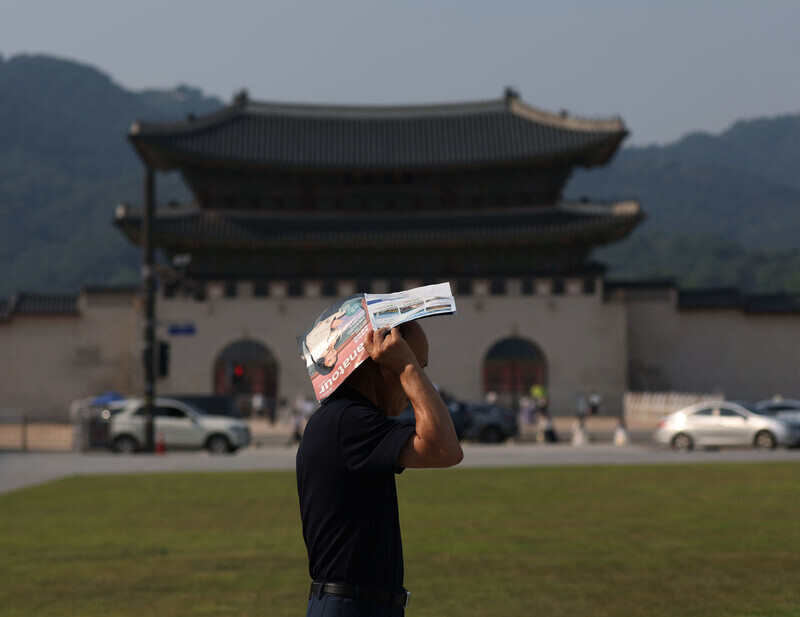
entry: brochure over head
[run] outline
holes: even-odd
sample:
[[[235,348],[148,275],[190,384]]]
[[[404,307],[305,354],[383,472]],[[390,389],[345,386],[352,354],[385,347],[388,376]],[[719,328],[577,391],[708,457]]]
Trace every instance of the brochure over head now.
[[[449,283],[441,283],[389,294],[358,294],[344,299],[328,307],[305,333],[297,338],[300,354],[306,365],[318,401],[325,400],[368,356],[364,344],[367,332],[385,327],[394,327],[405,322],[441,314],[456,314],[456,307]]]

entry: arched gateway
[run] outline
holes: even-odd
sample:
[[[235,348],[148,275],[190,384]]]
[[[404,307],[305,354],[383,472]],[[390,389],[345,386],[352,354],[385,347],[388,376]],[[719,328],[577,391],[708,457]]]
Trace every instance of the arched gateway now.
[[[536,385],[547,386],[547,370],[546,359],[538,346],[521,338],[509,337],[496,342],[486,354],[483,366],[483,389],[485,394],[492,392],[496,394],[499,403],[516,409],[521,397],[529,393],[531,386]]]
[[[277,398],[278,365],[273,355],[267,347],[256,341],[244,339],[231,343],[220,352],[215,362],[213,372],[215,394],[234,396],[245,401],[245,409],[250,409],[253,395],[261,394],[264,408],[255,412],[270,412],[274,410]]]

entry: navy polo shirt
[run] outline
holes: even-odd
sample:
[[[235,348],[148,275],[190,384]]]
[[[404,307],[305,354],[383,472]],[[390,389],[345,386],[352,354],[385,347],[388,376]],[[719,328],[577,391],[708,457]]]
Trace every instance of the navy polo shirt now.
[[[328,580],[398,590],[403,586],[403,560],[395,476],[403,470],[396,465],[402,448],[414,432],[414,428],[386,417],[365,396],[343,384],[324,402],[307,423],[296,457],[297,482],[304,539],[309,557],[309,574],[313,580]]]

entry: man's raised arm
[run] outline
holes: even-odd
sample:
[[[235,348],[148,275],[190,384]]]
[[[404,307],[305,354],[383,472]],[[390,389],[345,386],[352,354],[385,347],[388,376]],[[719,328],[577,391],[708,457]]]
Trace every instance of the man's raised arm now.
[[[398,465],[405,468],[429,468],[454,466],[463,460],[463,453],[449,412],[441,396],[423,370],[428,361],[428,342],[422,329],[415,321],[403,325],[405,339],[397,327],[389,331],[382,329],[368,335],[366,346],[371,357],[385,369],[393,372],[414,410],[416,420],[415,433],[405,445],[399,456]]]
[[[416,420],[415,433],[405,445],[398,459],[399,466],[406,468],[450,467],[460,463],[463,458],[463,452],[457,437],[450,414],[442,398],[420,366],[408,366],[400,377],[403,388],[408,396],[414,410]]]

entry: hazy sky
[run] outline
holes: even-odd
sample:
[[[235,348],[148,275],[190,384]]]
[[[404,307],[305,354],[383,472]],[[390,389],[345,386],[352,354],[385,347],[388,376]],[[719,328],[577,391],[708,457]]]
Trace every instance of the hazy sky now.
[[[800,81],[796,64],[800,58],[800,2],[796,0],[390,0],[0,0],[0,52],[5,59],[20,53],[45,53],[88,63],[108,73],[118,84],[134,90],[188,84],[226,100],[243,87],[258,100],[324,103],[424,103],[498,99],[507,84],[516,88],[527,103],[544,109],[591,117],[621,116],[633,133],[626,144],[669,143],[694,130],[719,132],[738,119],[800,112]]]

